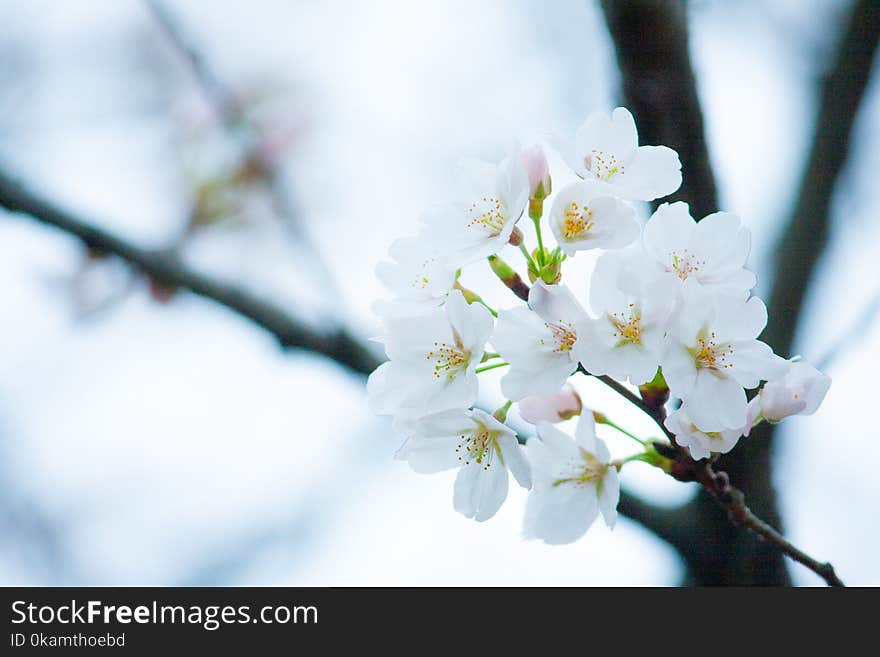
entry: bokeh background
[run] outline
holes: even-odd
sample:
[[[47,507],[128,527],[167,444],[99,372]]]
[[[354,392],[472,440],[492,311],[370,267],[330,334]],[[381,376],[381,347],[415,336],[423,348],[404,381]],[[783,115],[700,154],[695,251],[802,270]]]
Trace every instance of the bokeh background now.
[[[272,299],[318,331],[343,325],[364,341],[379,331],[370,304],[385,294],[372,272],[394,238],[415,233],[420,212],[443,194],[458,157],[502,158],[513,144],[570,135],[588,113],[620,104],[619,77],[614,51],[599,7],[585,0],[412,3],[393,1],[169,0],[162,5],[192,52],[140,0],[0,0],[0,161],[4,170],[59,205],[148,248],[177,247],[191,266]],[[422,477],[392,458],[400,439],[366,407],[363,377],[320,355],[281,350],[270,334],[215,303],[152,283],[114,259],[86,251],[75,238],[0,209],[0,584],[673,585],[684,576],[676,551],[627,518],[613,532],[597,524],[576,544],[553,548],[521,539],[524,492],[515,489],[497,517],[480,525],[455,514],[451,505],[453,473]],[[867,88],[833,202],[829,244],[818,263],[794,351],[825,368],[835,382],[817,416],[788,420],[775,447],[774,481],[788,538],[813,555],[830,560],[847,583],[880,585],[877,508],[880,499],[876,372],[880,362],[879,187],[880,87],[875,78]],[[752,266],[766,294],[776,239],[794,200],[816,120],[817,88],[831,61],[851,3],[837,0],[701,1],[689,3],[690,48],[722,207],[740,214],[753,233]],[[623,472],[627,488],[663,506],[684,503],[696,491],[638,463]],[[652,424],[593,382],[577,381],[585,402],[647,436]],[[462,280],[496,306],[509,307],[517,301],[479,265],[466,270]],[[579,256],[565,277],[575,291],[585,291],[593,259]],[[230,92],[247,122],[230,126],[218,109]],[[256,150],[273,171],[271,179],[242,160]],[[794,583],[816,586],[820,578],[790,563]],[[193,54],[219,84],[206,86],[188,57]],[[554,156],[554,184],[559,189],[568,175]],[[609,436],[613,452],[625,454],[630,446]]]

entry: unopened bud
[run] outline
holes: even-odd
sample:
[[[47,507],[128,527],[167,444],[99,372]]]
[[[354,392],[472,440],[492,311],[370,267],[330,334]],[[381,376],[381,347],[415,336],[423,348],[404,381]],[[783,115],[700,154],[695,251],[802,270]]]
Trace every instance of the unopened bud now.
[[[519,228],[515,226],[509,238],[509,244],[515,246],[519,246],[523,241],[523,233]]]
[[[530,197],[545,198],[550,194],[550,182],[549,165],[545,154],[542,147],[537,143],[523,149],[520,155],[520,160],[528,178],[530,189]]]
[[[536,395],[527,397],[518,402],[521,417],[528,422],[536,425],[544,421],[554,423],[570,419],[581,414],[583,407],[581,399],[573,387],[569,384],[565,384],[559,392],[545,395]]]
[[[538,219],[542,216],[543,201],[551,194],[552,188],[549,166],[546,156],[541,146],[536,144],[524,149],[521,153],[521,162],[528,178],[530,191],[529,216],[533,219]]]
[[[488,259],[490,267],[497,277],[521,299],[528,302],[529,291],[529,287],[524,283],[519,275],[504,261],[496,255],[490,255]]]
[[[799,361],[790,363],[788,371],[783,378],[767,382],[760,391],[758,396],[761,415],[771,422],[778,422],[792,415],[811,415],[817,410],[830,387],[831,381],[829,377],[805,362]]]

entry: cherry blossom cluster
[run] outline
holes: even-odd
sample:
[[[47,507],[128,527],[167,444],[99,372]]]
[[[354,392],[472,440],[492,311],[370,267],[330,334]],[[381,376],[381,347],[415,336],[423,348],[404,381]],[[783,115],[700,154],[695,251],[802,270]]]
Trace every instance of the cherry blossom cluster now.
[[[758,339],[768,320],[765,304],[752,293],[757,277],[746,268],[751,234],[734,213],[718,212],[695,222],[685,202],[662,203],[643,226],[633,205],[669,196],[682,185],[681,165],[676,151],[664,146],[640,146],[633,116],[624,108],[590,115],[560,154],[579,179],[552,194],[549,165],[541,147],[518,150],[498,164],[467,160],[460,165],[452,199],[424,214],[419,235],[397,240],[376,273],[394,297],[376,303],[387,359],[368,379],[369,400],[376,413],[393,416],[395,430],[406,438],[397,455],[419,473],[459,468],[454,488],[454,509],[480,522],[494,516],[508,495],[509,475],[529,491],[524,534],[553,544],[578,540],[600,514],[613,527],[619,498],[618,473],[624,464],[638,459],[657,465],[658,452],[596,411],[584,413],[580,398],[567,381],[573,374],[603,375],[669,399],[665,428],[695,461],[730,451],[758,423],[814,413],[829,389],[830,379],[799,359],[784,360]],[[462,267],[486,260],[498,277],[527,303],[497,312],[461,283]],[[564,260],[597,248],[601,252],[590,278],[587,299],[578,299],[561,280]],[[595,431],[596,421],[608,424],[640,442],[645,451],[616,461]],[[504,367],[500,388],[508,402],[492,413],[476,407],[481,372]],[[535,437],[521,438],[507,423],[508,409],[517,402],[521,418],[536,425]],[[532,283],[530,288],[498,254],[519,246]],[[538,247],[530,252],[516,223],[526,214],[534,223]],[[580,415],[573,437],[554,425]],[[556,245],[544,245],[543,224],[548,224]]]

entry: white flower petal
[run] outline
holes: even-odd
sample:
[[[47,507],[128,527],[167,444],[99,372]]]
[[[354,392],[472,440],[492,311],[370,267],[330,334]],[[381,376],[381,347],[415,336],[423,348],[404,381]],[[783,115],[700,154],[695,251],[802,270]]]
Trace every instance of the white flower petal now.
[[[519,444],[515,436],[507,435],[503,435],[498,438],[498,444],[504,459],[504,463],[519,484],[526,489],[531,488],[532,483],[531,472],[531,466],[527,458],[523,449]]]
[[[533,369],[527,366],[512,365],[501,380],[502,393],[509,399],[518,401],[530,396],[537,395],[550,394],[558,390],[565,383],[578,365],[571,361],[566,355],[553,359],[549,358],[544,367]]]
[[[482,522],[494,516],[505,500],[508,492],[508,475],[506,469],[497,461],[488,466],[474,462],[461,468],[457,476],[454,486],[454,509],[469,518]]]
[[[532,491],[527,500],[524,524],[524,537],[529,538],[537,538],[549,544],[564,544],[573,542],[583,536],[595,520],[599,512],[599,502],[594,490],[582,489],[573,494],[566,495],[563,489],[570,487],[561,486],[540,491]]]
[[[598,496],[598,505],[604,519],[608,527],[613,529],[616,523],[618,514],[617,507],[620,497],[620,489],[618,472],[615,467],[609,467],[605,474],[599,482],[597,486]]]
[[[672,269],[672,255],[681,251],[689,245],[697,225],[690,213],[688,204],[683,202],[662,203],[646,223],[644,231],[644,243],[647,250],[667,269]]]
[[[587,317],[586,313],[568,288],[563,285],[548,285],[538,279],[531,288],[529,296],[529,305],[544,321],[555,323],[566,322],[576,324]]]
[[[474,421],[465,410],[456,408],[425,416],[419,419],[414,428],[414,433],[424,438],[450,436],[457,436],[467,431],[472,431],[475,425]]]
[[[427,474],[431,474],[461,466],[456,448],[459,443],[458,437],[450,436],[429,438],[413,437],[409,438],[394,456],[399,460],[405,460],[415,472]]]
[[[618,191],[622,197],[634,200],[650,201],[672,194],[680,187],[682,182],[681,165],[678,155],[674,150],[664,146],[643,146],[638,148],[635,155],[626,167],[625,173],[619,177],[619,182],[615,180]]]
[[[692,421],[702,432],[715,432],[727,429],[739,429],[747,423],[747,400],[744,389],[733,379],[719,376],[702,369],[698,374],[696,382],[691,392],[683,399],[688,406]]]

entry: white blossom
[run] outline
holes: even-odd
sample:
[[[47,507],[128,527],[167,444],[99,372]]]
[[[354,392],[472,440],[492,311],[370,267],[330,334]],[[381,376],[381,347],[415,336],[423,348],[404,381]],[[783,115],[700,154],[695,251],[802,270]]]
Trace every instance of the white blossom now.
[[[531,485],[530,466],[513,430],[484,411],[477,409],[468,410],[454,409],[427,416],[413,424],[413,433],[396,454],[396,458],[407,461],[417,473],[433,473],[460,467],[454,486],[454,508],[467,517],[480,521],[489,520],[498,510],[508,495],[508,470],[520,485],[528,489]]]
[[[681,202],[661,204],[644,227],[644,243],[647,251],[656,261],[660,268],[675,281],[696,281],[699,285],[720,290],[743,291],[755,287],[756,277],[752,272],[744,268],[749,255],[751,242],[750,231],[742,225],[739,218],[732,213],[720,212],[709,215],[698,223],[691,217],[688,204]]]
[[[559,191],[552,205],[549,217],[550,227],[560,247],[567,255],[572,256],[579,250],[596,249],[615,249],[627,246],[639,237],[640,227],[632,207],[613,195],[614,190],[607,185],[596,181],[581,181],[569,184]]]
[[[491,340],[493,346],[511,366],[501,381],[502,392],[509,399],[516,401],[531,395],[556,393],[579,365],[579,335],[583,334],[589,318],[566,286],[548,285],[539,280],[532,287],[529,294],[529,308],[522,307],[500,312],[496,329]]]
[[[517,152],[498,165],[475,160],[463,160],[459,166],[453,201],[431,208],[423,217],[426,233],[451,264],[459,266],[481,259],[501,249],[508,241],[516,223],[522,215],[529,196],[529,182]]]
[[[376,275],[384,285],[394,296],[393,300],[377,302],[374,306],[374,311],[381,316],[388,316],[396,314],[412,314],[431,307],[439,306],[444,302],[455,283],[455,270],[445,262],[435,247],[425,235],[397,239],[388,250],[392,261],[381,261],[376,267]]]
[[[574,439],[549,423],[541,423],[537,429],[540,440],[530,439],[526,445],[526,451],[532,466],[533,487],[529,494],[526,508],[524,533],[527,538],[537,538],[551,544],[571,543],[584,535],[601,511],[607,526],[614,527],[620,493],[617,468],[610,463],[610,454],[604,442],[596,436],[594,419],[591,414],[584,414],[579,420]]]
[[[784,374],[786,365],[784,360],[774,354],[769,346],[756,339],[766,325],[767,315],[765,304],[757,297],[747,298],[747,294],[724,294],[710,293],[696,285],[686,284],[682,289],[682,302],[671,323],[666,347],[661,363],[671,395],[682,399],[687,403],[691,420],[701,431],[710,432],[743,428],[747,419],[747,401],[744,388],[756,388],[762,380],[772,380]]]
[[[677,443],[690,451],[692,457],[697,460],[711,457],[711,453],[727,453],[736,445],[743,432],[739,429],[726,429],[714,432],[703,432],[692,422],[685,404],[666,418],[664,424],[675,436]]]
[[[383,339],[389,360],[372,373],[367,384],[368,398],[375,412],[403,418],[415,418],[430,413],[453,408],[468,408],[476,400],[478,385],[475,370],[481,361],[486,344],[493,327],[493,318],[487,309],[479,304],[468,305],[459,290],[454,290],[443,307],[431,309],[420,315],[391,318],[386,321],[386,333]]]
[[[664,146],[639,146],[637,130],[631,113],[625,108],[617,107],[610,116],[602,112],[590,114],[576,133],[574,148],[563,148],[563,154],[578,176],[586,180],[596,180],[611,188],[611,194],[625,199],[648,201],[674,193],[682,185],[681,164],[676,151]]]
[[[661,358],[668,321],[676,300],[677,287],[664,277],[657,275],[647,263],[643,252],[639,247],[622,251],[610,251],[600,257],[593,272],[590,288],[590,305],[596,319],[590,323],[591,333],[581,352],[581,362],[591,373],[599,375],[606,374],[618,379],[628,379],[637,386],[649,381],[655,376]]]
[[[759,416],[771,422],[778,422],[793,415],[813,415],[821,404],[831,385],[831,378],[804,361],[788,361],[786,374],[779,379],[768,381],[750,403],[750,418],[753,422]]]

